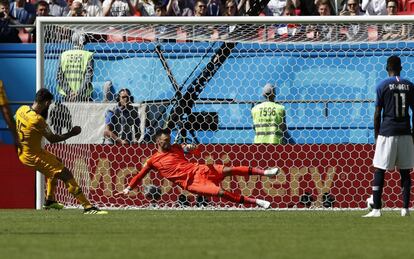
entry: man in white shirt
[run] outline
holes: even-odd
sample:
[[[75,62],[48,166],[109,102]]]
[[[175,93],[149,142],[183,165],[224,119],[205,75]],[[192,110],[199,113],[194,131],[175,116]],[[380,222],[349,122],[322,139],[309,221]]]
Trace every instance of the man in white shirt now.
[[[119,16],[132,16],[134,13],[134,8],[130,0],[105,0],[103,3],[103,16],[110,16],[114,17]]]
[[[103,16],[103,12],[102,5],[101,1],[97,0],[82,0],[83,8],[86,12],[86,16],[93,17]]]
[[[366,12],[364,13],[367,15],[387,15],[386,4],[386,0],[362,0],[361,9]]]

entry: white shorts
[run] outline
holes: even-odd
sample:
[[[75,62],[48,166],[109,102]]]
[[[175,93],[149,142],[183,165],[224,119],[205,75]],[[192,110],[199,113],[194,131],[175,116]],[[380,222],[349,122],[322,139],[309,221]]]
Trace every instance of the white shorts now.
[[[412,169],[414,166],[414,148],[413,139],[411,135],[392,136],[387,137],[379,135],[377,139],[374,158],[373,161],[373,166],[380,169],[387,170],[395,170],[395,166],[401,169]]]

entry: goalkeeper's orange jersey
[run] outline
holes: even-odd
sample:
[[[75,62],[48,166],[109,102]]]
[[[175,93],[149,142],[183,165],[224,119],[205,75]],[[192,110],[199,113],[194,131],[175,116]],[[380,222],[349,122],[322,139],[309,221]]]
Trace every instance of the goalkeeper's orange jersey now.
[[[0,106],[2,106],[8,104],[8,103],[5,92],[3,85],[3,83],[0,79]]]
[[[129,185],[131,188],[135,188],[142,178],[152,169],[157,170],[161,176],[169,180],[185,189],[187,188],[189,180],[193,178],[200,166],[199,164],[189,162],[185,157],[183,148],[179,144],[174,144],[168,152],[158,152],[151,156],[144,165],[140,172],[132,179]]]
[[[46,134],[44,133],[49,129],[44,118],[33,110],[29,106],[25,105],[20,107],[16,112],[15,118],[16,120],[16,125],[22,150],[21,151],[21,156],[34,155],[40,154],[42,149],[41,144],[42,137]]]

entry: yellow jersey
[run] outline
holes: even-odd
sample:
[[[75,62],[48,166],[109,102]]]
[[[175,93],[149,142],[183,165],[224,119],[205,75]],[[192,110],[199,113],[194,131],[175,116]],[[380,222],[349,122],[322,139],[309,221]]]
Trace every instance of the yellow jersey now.
[[[0,79],[0,106],[2,106],[8,104],[7,98],[5,92],[3,85],[3,83]]]
[[[15,118],[16,122],[16,126],[22,150],[19,149],[21,156],[30,156],[39,154],[42,150],[41,141],[46,132],[49,128],[44,118],[33,110],[29,106],[25,105],[20,107],[16,112]]]

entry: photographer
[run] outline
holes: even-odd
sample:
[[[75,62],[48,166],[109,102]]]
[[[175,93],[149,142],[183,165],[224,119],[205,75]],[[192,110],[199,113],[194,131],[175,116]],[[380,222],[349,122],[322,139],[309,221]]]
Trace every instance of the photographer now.
[[[0,0],[0,43],[21,43],[21,40],[18,35],[19,31],[15,28],[10,27],[10,25],[18,25],[19,23],[16,19],[9,14],[10,9],[10,5],[8,0]]]
[[[144,134],[143,133],[145,130],[145,124],[141,123],[141,115],[137,108],[132,105],[134,99],[129,89],[123,88],[117,93],[115,97],[117,105],[106,112],[105,117],[104,144],[128,144],[139,143],[143,141]],[[142,118],[142,122],[146,121]]]

